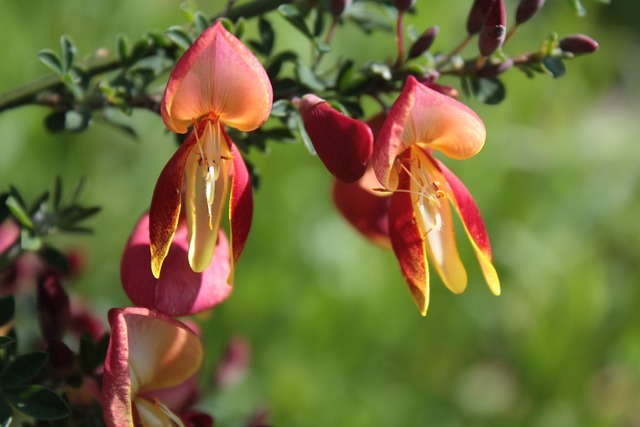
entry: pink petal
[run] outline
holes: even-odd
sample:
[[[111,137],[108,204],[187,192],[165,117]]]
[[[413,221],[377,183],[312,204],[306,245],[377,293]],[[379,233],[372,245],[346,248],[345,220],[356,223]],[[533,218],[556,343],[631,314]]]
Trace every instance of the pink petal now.
[[[492,254],[488,235],[482,218],[478,208],[469,192],[460,179],[443,164],[435,159],[436,163],[445,178],[451,193],[453,204],[460,216],[466,232],[469,237],[488,285],[493,294],[500,295],[500,282],[496,271],[492,263]]]
[[[155,277],[159,277],[163,262],[167,254],[177,226],[181,207],[181,199],[185,166],[190,153],[196,142],[195,134],[191,134],[187,139],[178,149],[163,169],[159,177],[154,190],[149,213],[150,220],[149,225],[151,264],[152,272]]]
[[[393,249],[400,264],[401,270],[414,300],[422,315],[426,315],[429,303],[429,275],[425,242],[418,226],[414,211],[412,195],[404,191],[394,193],[391,199],[389,214],[389,223],[391,242]],[[409,179],[407,173],[402,173],[400,177],[400,189],[409,189]]]
[[[233,160],[233,172],[231,192],[229,207],[229,213],[231,244],[233,258],[232,259],[232,268],[228,280],[229,285],[233,283],[233,275],[235,266],[241,254],[246,243],[251,225],[253,210],[253,195],[249,172],[240,153],[237,149],[235,145],[231,143]]]
[[[161,105],[161,111],[164,122],[169,129],[178,133],[184,133],[194,120],[207,116],[219,117],[225,124],[243,131],[251,131],[262,125],[269,116],[273,98],[271,85],[265,70],[254,55],[218,21],[214,25],[203,32],[178,62],[169,79]]]
[[[329,171],[339,180],[350,183],[357,181],[364,173],[371,157],[373,146],[373,134],[368,125],[355,119],[349,118],[332,107],[327,102],[312,94],[303,96],[300,108],[300,112],[307,132],[319,157]]]
[[[161,278],[155,279],[148,267],[150,259],[148,225],[150,216],[144,215],[137,224],[125,248],[120,265],[120,278],[125,292],[135,305],[157,310],[170,316],[180,316],[191,315],[211,308],[223,301],[230,295],[232,288],[226,282],[231,269],[230,262],[229,245],[222,229],[219,233],[213,259],[208,267],[201,273],[194,272],[187,261],[188,241],[188,231],[184,218],[179,222],[176,233],[163,266]]]

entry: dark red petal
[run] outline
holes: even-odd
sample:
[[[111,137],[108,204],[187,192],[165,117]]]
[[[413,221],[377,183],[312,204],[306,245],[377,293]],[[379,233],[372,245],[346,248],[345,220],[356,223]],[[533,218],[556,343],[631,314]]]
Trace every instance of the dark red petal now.
[[[193,147],[197,141],[193,132],[173,155],[160,174],[154,190],[149,213],[150,220],[149,227],[151,259],[151,266],[154,277],[159,278],[163,261],[167,254],[177,226],[181,207],[181,198],[184,176],[184,171],[187,159]]]
[[[251,181],[249,173],[239,151],[225,133],[228,142],[232,152],[233,158],[233,171],[229,209],[230,233],[232,260],[232,266],[228,281],[232,285],[235,265],[241,254],[247,240],[251,224],[253,211],[253,201]]]
[[[329,171],[338,179],[345,182],[355,182],[363,175],[369,162],[373,148],[373,134],[368,125],[360,121],[346,116],[330,106],[327,102],[312,94],[307,94],[302,99],[300,111],[307,132],[319,157]]]

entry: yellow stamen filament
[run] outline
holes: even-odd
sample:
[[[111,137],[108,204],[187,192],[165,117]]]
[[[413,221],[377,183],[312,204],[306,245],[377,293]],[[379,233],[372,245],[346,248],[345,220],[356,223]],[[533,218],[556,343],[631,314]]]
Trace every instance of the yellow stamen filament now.
[[[154,398],[154,408],[156,412],[161,412],[165,414],[176,426],[181,427],[185,427],[184,422],[165,405],[160,402],[157,398]]]
[[[224,139],[219,123],[211,120],[207,120],[201,139],[196,131],[196,139],[200,154],[200,159],[199,163],[202,168],[202,177],[205,182],[205,195],[207,204],[209,228],[213,231],[213,216],[212,212],[215,196],[215,185],[220,176],[221,162],[222,159],[228,160],[229,156],[222,156],[222,140]]]

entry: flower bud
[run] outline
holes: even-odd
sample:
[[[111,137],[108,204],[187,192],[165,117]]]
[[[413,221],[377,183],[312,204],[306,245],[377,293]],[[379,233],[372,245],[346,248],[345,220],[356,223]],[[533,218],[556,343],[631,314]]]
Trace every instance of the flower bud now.
[[[330,6],[331,14],[335,17],[341,16],[345,10],[349,7],[352,2],[352,0],[331,0],[330,2]]]
[[[428,29],[419,37],[415,41],[411,47],[408,54],[408,58],[411,59],[415,58],[419,56],[430,48],[434,41],[439,31],[439,26],[433,26]]]
[[[373,135],[368,125],[355,119],[350,118],[333,108],[325,101],[313,94],[307,94],[301,99],[300,111],[304,126],[313,144],[317,154],[328,170],[338,179],[345,182],[355,182],[363,175],[369,162],[373,148]]]
[[[479,49],[482,56],[488,57],[493,53],[501,46],[505,39],[506,33],[506,13],[504,5],[504,0],[496,0],[493,4],[487,16],[487,18],[479,35]]]
[[[49,274],[38,279],[37,286],[36,304],[41,332],[44,339],[61,339],[63,335],[70,323],[71,319],[69,298],[57,277]]]
[[[589,37],[585,35],[580,34],[576,34],[565,37],[559,41],[559,46],[562,51],[571,53],[576,54],[582,54],[589,53],[593,52],[597,50],[599,46],[597,42]]]
[[[544,4],[546,0],[521,0],[518,6],[515,19],[517,26],[529,20]]]
[[[56,339],[48,340],[47,347],[47,351],[49,354],[49,362],[53,371],[54,377],[58,379],[65,379],[73,374],[77,366],[77,355],[63,342]]]
[[[474,0],[468,16],[466,26],[468,34],[471,35],[478,33],[482,28],[487,18],[488,13],[495,0]]]
[[[420,81],[423,85],[428,87],[431,89],[448,96],[455,99],[458,98],[459,94],[457,89],[451,86],[441,85],[433,81]]]
[[[393,0],[393,4],[395,8],[402,12],[406,11],[411,8],[415,4],[415,0]]]

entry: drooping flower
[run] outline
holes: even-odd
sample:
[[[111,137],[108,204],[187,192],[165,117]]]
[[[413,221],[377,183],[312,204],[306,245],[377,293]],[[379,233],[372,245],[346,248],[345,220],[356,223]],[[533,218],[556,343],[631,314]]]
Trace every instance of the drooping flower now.
[[[177,133],[185,133],[193,125],[193,131],[169,161],[161,173],[154,191],[150,212],[151,267],[154,276],[158,278],[177,226],[182,204],[182,192],[184,184],[184,207],[189,233],[188,257],[191,268],[198,273],[204,271],[212,259],[226,198],[230,192],[229,215],[232,255],[232,265],[236,262],[245,244],[251,221],[253,205],[249,174],[239,152],[225,130],[227,126],[243,131],[252,131],[262,125],[270,114],[273,96],[268,76],[257,58],[218,21],[214,26],[204,31],[177,63],[169,79],[161,105],[162,118],[168,128]],[[231,283],[233,272],[232,268],[229,279]]]
[[[189,415],[186,406],[192,402],[192,395],[196,382],[194,376],[199,369],[203,356],[203,349],[199,337],[184,324],[163,314],[143,308],[111,309],[108,316],[112,331],[106,357],[103,381],[103,414],[106,425],[110,427],[139,426],[171,426],[189,424],[182,418],[182,411]]]
[[[371,158],[373,145],[373,134],[368,125],[341,113],[324,100],[313,94],[308,94],[302,97],[300,105],[300,111],[304,124],[305,129],[311,140],[318,156],[329,171],[339,180],[345,182],[354,182],[362,177]]]
[[[187,260],[187,253],[189,241],[186,219],[181,215],[176,232],[164,263],[163,274],[157,279],[152,275],[148,267],[150,261],[149,220],[149,215],[145,214],[139,221],[131,235],[123,253],[120,266],[120,277],[123,288],[134,305],[157,310],[172,317],[190,315],[209,309],[223,301],[230,295],[232,288],[227,282],[231,267],[229,244],[224,232],[220,230],[212,261],[203,272],[194,272],[190,267]]]
[[[459,215],[470,240],[490,289],[497,296],[500,292],[499,279],[493,266],[489,239],[477,206],[462,182],[431,154],[436,150],[454,159],[464,159],[475,155],[484,145],[486,134],[483,122],[471,109],[459,102],[426,87],[410,76],[398,98],[391,109],[376,141],[372,158],[372,165],[378,179],[386,189],[392,192],[389,210],[389,232],[392,246],[414,299],[422,314],[426,314],[429,301],[429,274],[427,258],[429,258],[446,286],[455,293],[463,292],[467,283],[467,276],[456,246],[450,202]]]

